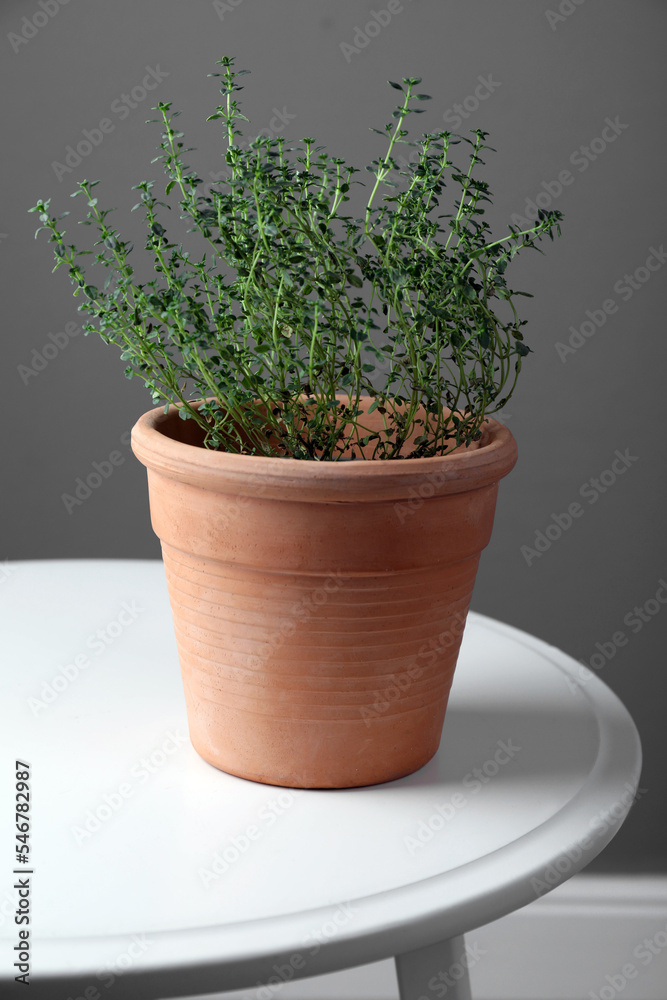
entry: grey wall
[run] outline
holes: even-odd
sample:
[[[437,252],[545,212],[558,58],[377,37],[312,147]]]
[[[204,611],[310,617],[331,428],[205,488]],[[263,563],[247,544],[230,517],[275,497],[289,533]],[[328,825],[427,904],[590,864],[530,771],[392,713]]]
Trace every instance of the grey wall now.
[[[219,96],[207,74],[224,53],[252,72],[242,96],[256,131],[269,126],[276,109],[292,117],[286,133],[293,138],[311,135],[360,166],[382,151],[368,126],[382,127],[395,101],[385,79],[417,74],[434,98],[420,122],[424,128],[455,127],[447,111],[465,102],[471,114],[458,128],[485,128],[498,152],[488,159],[487,177],[497,197],[493,218],[503,225],[541,192],[543,205],[565,212],[563,236],[542,255],[528,254],[515,262],[513,286],[536,294],[522,301],[532,351],[505,420],[519,442],[520,462],[502,486],[494,537],[483,558],[472,607],[534,633],[587,663],[598,652],[598,673],[624,701],[640,727],[646,756],[641,798],[624,828],[592,870],[665,871],[664,657],[667,610],[653,597],[667,576],[664,527],[664,396],[666,361],[664,266],[646,271],[646,259],[665,239],[665,129],[667,97],[663,74],[667,5],[656,0],[403,0],[401,8],[363,48],[342,51],[386,0],[229,0],[216,6],[208,0],[73,0],[42,17],[37,0],[3,0],[0,12],[4,125],[0,276],[4,285],[2,559],[160,556],[149,523],[144,470],[130,453],[125,432],[152,402],[139,381],[127,382],[115,350],[92,338],[56,336],[80,319],[65,270],[51,276],[52,255],[47,240],[32,240],[36,217],[25,213],[38,197],[52,196],[54,209],[66,211],[77,179],[103,179],[97,191],[103,204],[120,208],[115,224],[134,232],[132,184],[156,174],[156,127],[144,124],[156,99],[174,100],[201,176],[219,169],[218,129],[203,123]],[[125,459],[88,499],[68,512],[61,497],[116,449]],[[58,178],[53,165],[106,117],[114,127],[71,171]],[[530,555],[536,535],[576,501],[583,513],[542,554]],[[117,101],[142,82],[149,66],[167,75],[151,95],[121,118]],[[589,317],[594,318],[564,360],[557,351]],[[45,364],[37,358],[52,333],[62,346]],[[607,117],[620,123],[614,141],[599,143]],[[609,473],[617,451],[630,456],[621,474]],[[492,90],[475,108],[480,76]],[[560,191],[554,183],[565,169],[571,181]],[[618,631],[625,645],[608,645]]]

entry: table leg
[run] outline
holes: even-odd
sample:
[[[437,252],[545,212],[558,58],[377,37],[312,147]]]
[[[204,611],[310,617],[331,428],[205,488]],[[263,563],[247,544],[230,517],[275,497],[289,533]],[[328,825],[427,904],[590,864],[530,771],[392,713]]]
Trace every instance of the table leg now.
[[[430,1000],[437,997],[445,997],[449,1000],[471,1000],[467,958],[464,937],[458,936],[449,940],[436,943],[410,952],[395,956],[400,1000]]]

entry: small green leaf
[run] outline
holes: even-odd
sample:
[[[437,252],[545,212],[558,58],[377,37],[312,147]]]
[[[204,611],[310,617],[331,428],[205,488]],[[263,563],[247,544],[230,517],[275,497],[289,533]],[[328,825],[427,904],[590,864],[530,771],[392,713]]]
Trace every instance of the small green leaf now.
[[[403,92],[403,88],[400,84],[390,80],[386,82],[388,82],[390,86],[394,87],[393,88]]]
[[[483,350],[487,350],[490,345],[490,337],[488,329],[485,326],[482,330],[478,331],[478,337],[480,345]]]

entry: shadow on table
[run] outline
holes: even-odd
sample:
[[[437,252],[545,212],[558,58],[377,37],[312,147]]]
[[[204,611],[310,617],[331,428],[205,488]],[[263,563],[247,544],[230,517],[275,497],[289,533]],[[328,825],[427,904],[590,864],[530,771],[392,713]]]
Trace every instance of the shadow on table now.
[[[499,778],[505,788],[508,782],[530,783],[537,777],[543,787],[551,782],[559,784],[583,778],[592,767],[599,750],[598,726],[594,715],[579,703],[574,703],[570,713],[542,706],[527,705],[522,709],[451,709],[446,716],[439,750],[428,763],[412,775],[376,786],[342,790],[346,793],[380,791],[389,787],[422,789],[430,785],[442,792],[443,786],[459,787],[466,778],[470,781]]]

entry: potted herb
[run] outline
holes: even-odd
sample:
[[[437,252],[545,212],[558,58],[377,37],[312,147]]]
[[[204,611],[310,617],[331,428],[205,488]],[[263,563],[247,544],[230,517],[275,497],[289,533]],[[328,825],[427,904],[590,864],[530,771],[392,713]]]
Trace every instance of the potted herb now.
[[[154,276],[142,281],[130,261],[131,249],[98,204],[94,181],[81,181],[76,192],[88,205],[83,224],[96,227],[95,251],[69,245],[48,200],[33,206],[53,242],[57,268],[65,265],[90,321],[83,326],[121,349],[127,377],[142,377],[158,406],[140,418],[131,434],[134,453],[147,466],[153,528],[161,539],[193,745],[206,760],[225,771],[258,781],[299,787],[343,787],[378,783],[412,773],[436,753],[480,553],[490,539],[498,484],[516,462],[516,445],[508,429],[489,416],[509,400],[526,353],[522,327],[504,271],[516,253],[559,230],[559,212],[541,212],[533,227],[493,240],[483,216],[490,188],[475,176],[488,133],[477,130],[469,138],[440,130],[410,140],[406,120],[429,96],[416,92],[418,77],[391,84],[401,94],[391,122],[381,131],[387,150],[362,174],[307,137],[291,148],[284,138],[259,137],[241,149],[240,75],[228,56],[219,62],[222,102],[210,117],[224,128],[227,176],[210,189],[184,161],[186,150],[170,103],[158,103],[161,161],[168,181],[161,197],[150,180],[137,184]],[[165,224],[173,191],[189,230],[181,243],[171,240]],[[101,288],[91,283],[80,261],[87,253],[106,274]],[[458,190],[449,214],[440,210],[440,196],[448,183]],[[411,161],[400,171],[393,156],[403,144],[413,147]],[[466,166],[455,167],[451,158],[456,144],[468,153]]]

